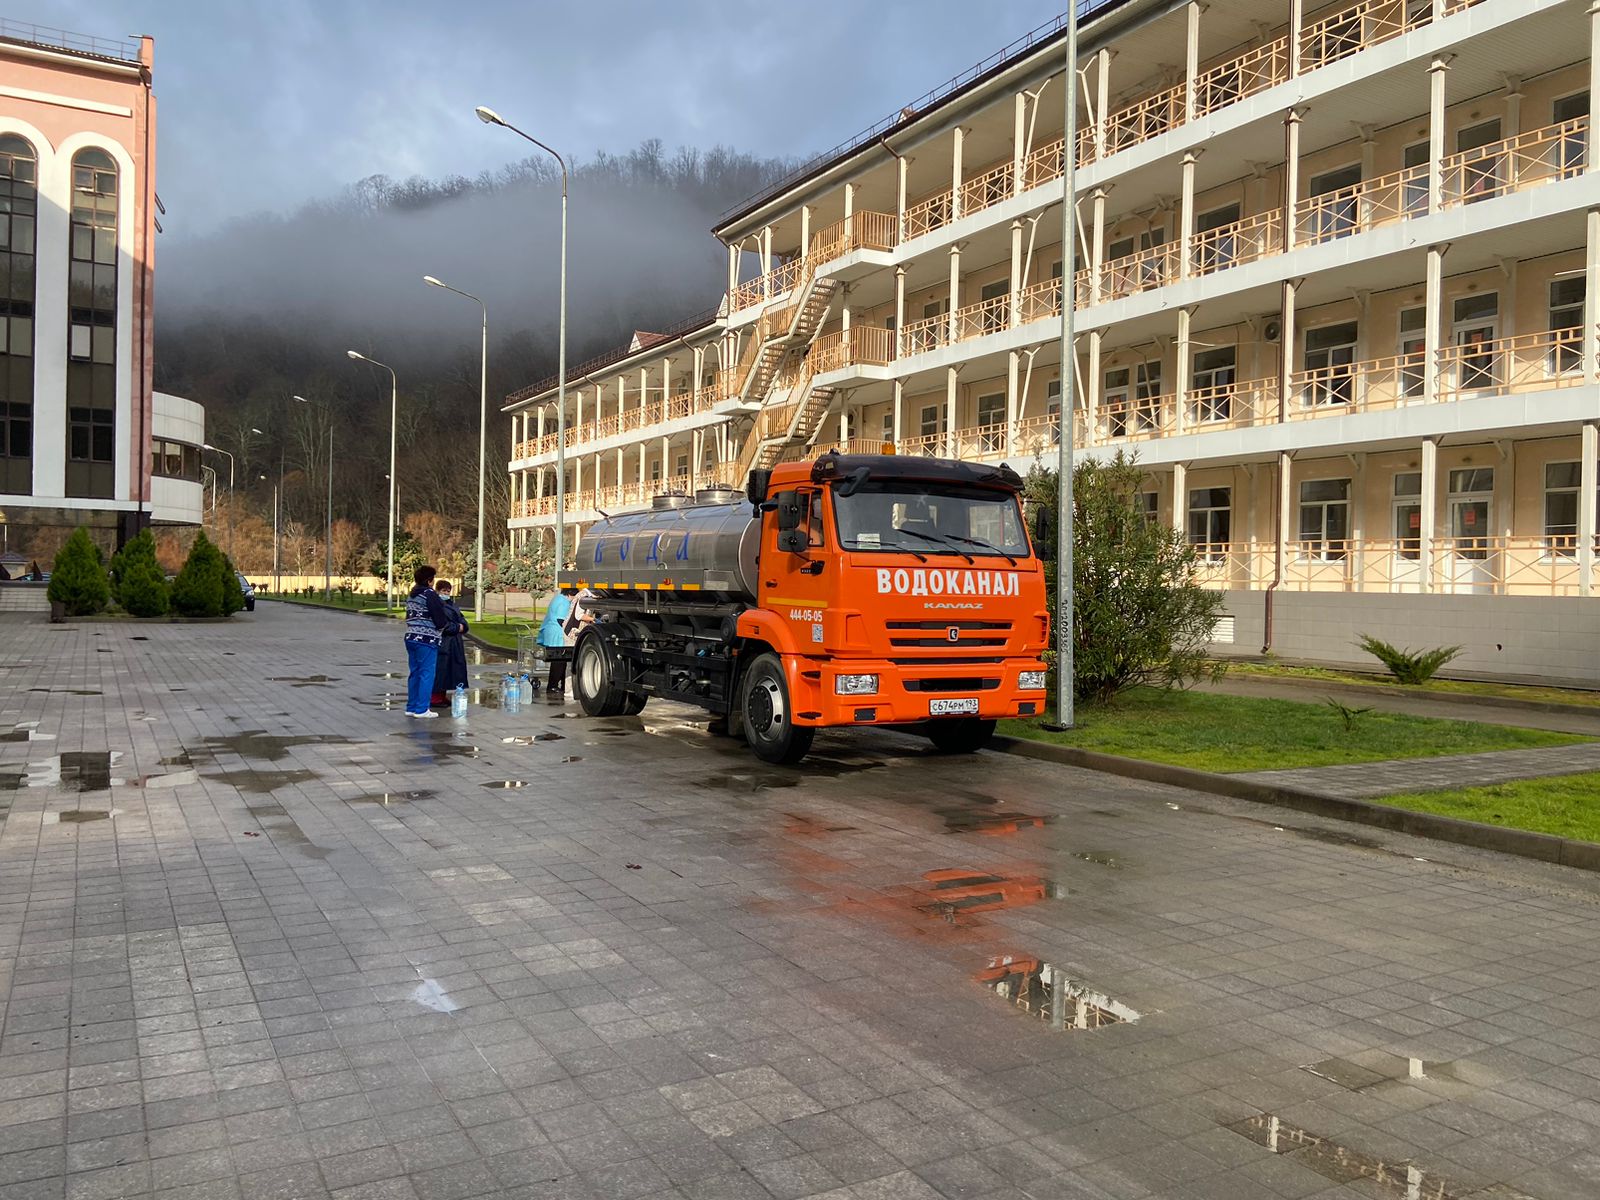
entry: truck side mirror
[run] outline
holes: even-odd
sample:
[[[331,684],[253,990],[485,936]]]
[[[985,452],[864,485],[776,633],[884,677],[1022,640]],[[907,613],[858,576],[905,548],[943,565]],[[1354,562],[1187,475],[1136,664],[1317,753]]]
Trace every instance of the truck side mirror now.
[[[780,551],[791,553],[805,553],[809,547],[809,538],[805,530],[795,529],[793,530],[781,530],[777,537],[777,546]]]
[[[762,468],[752,469],[747,479],[746,496],[752,505],[760,507],[766,500],[770,483],[771,470]]]
[[[1054,537],[1055,533],[1055,514],[1051,508],[1041,504],[1035,511],[1033,532],[1033,542],[1035,553],[1041,560],[1048,561],[1055,559]]]
[[[802,521],[802,514],[799,493],[794,490],[778,492],[773,500],[777,529],[781,532],[787,532],[799,529]]]

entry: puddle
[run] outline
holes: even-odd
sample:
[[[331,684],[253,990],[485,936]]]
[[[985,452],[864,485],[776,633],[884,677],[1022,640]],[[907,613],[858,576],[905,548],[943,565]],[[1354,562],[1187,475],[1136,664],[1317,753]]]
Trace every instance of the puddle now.
[[[459,1007],[449,996],[435,979],[425,978],[411,994],[411,999],[419,1005],[440,1013],[448,1013],[456,1011]]]
[[[1072,853],[1073,858],[1114,869],[1121,869],[1124,861],[1107,852],[1093,851],[1081,851]]]
[[[479,785],[483,788],[497,790],[515,790],[524,788],[529,785],[527,780],[512,780],[508,779],[484,782]]]
[[[192,765],[191,757],[187,751],[181,751],[173,755],[159,759],[159,765],[168,766],[188,767]]]
[[[564,764],[569,764],[583,761],[582,756],[573,755],[563,757],[560,761]]]
[[[792,788],[798,786],[800,780],[799,776],[764,772],[758,773],[735,771],[728,771],[718,775],[709,777],[702,781],[701,786],[710,789],[749,793],[770,789]]]
[[[83,810],[79,809],[44,814],[43,823],[48,824],[54,823],[75,824],[110,819],[114,813],[121,810]]]
[[[1056,821],[1057,817],[1006,811],[981,811],[965,809],[937,810],[937,814],[944,819],[947,833],[974,833],[990,836],[1002,836],[1028,829],[1041,828]]]
[[[1303,1066],[1299,1069],[1354,1091],[1359,1091],[1381,1084],[1405,1079],[1459,1082],[1461,1078],[1454,1064],[1449,1062],[1431,1062],[1413,1057],[1408,1058],[1376,1050],[1352,1058],[1334,1057]]]
[[[243,769],[239,770],[208,773],[203,778],[226,783],[241,792],[249,794],[267,794],[282,788],[312,782],[320,777],[310,770],[299,769],[262,771]]]
[[[307,745],[351,744],[353,739],[340,735],[327,734],[274,735],[260,729],[249,729],[232,735],[208,736],[202,749],[190,748],[190,755],[215,756],[222,753],[232,753],[240,757],[276,761],[286,757],[291,748]]]
[[[533,740],[540,742],[552,742],[558,740],[564,740],[566,736],[553,732],[546,732],[534,736]]]
[[[808,815],[790,812],[783,815],[789,820],[783,832],[792,836],[821,836],[827,834],[855,831],[857,827],[849,825],[830,825]]]
[[[1057,967],[1033,957],[1007,955],[991,958],[976,979],[1026,1012],[1061,1030],[1091,1030],[1122,1023],[1136,1023],[1142,1017],[1139,1012],[1070,978]]]
[[[433,798],[437,793],[431,790],[415,790],[411,791],[382,792],[342,798],[344,802],[352,804],[365,803],[378,805],[386,807],[409,802]]]
[[[367,672],[363,675],[370,678],[393,679],[398,679],[406,677],[404,673],[396,672]]]
[[[394,711],[403,707],[406,698],[397,694],[386,694],[377,699],[367,699],[355,698],[352,702],[365,706],[377,708],[381,711]]]
[[[455,740],[466,735],[446,731],[408,730],[389,734],[395,738],[406,738],[418,743],[424,754],[418,761],[425,764],[431,761],[435,765],[439,765],[441,760],[458,757],[476,759],[480,753],[478,745]]]
[[[1275,1154],[1291,1156],[1295,1162],[1336,1183],[1347,1184],[1363,1181],[1368,1183],[1368,1192],[1401,1200],[1463,1200],[1467,1193],[1442,1177],[1403,1160],[1395,1162],[1381,1160],[1284,1121],[1274,1115],[1265,1113],[1240,1121],[1223,1126]]]
[[[1066,896],[1066,890],[1053,882],[1036,876],[1007,876],[984,873],[967,868],[938,869],[924,873],[923,880],[932,885],[932,899],[916,906],[919,911],[942,918],[946,923],[955,924],[964,917],[982,912],[1023,907]]]
[[[9,742],[25,742],[48,741],[56,740],[56,735],[49,733],[44,733],[31,726],[19,726],[15,728],[0,734],[0,741]]]
[[[267,682],[287,682],[296,688],[316,686],[326,686],[331,683],[340,681],[338,677],[331,677],[321,674],[304,677],[267,677]]]
[[[134,635],[128,640],[137,641],[149,641],[148,637],[144,635]]]
[[[286,810],[278,804],[247,805],[248,811],[257,816],[287,816]]]
[[[103,694],[100,690],[92,689],[57,687],[29,687],[28,692],[33,693],[49,693],[79,696],[99,696]]]

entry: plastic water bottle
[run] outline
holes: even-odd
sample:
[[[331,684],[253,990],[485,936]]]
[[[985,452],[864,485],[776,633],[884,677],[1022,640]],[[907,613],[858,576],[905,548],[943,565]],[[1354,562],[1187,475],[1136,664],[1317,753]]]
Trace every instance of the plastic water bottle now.
[[[520,679],[519,690],[519,704],[527,705],[532,703],[533,693],[532,681],[527,673],[523,673]]]
[[[468,701],[465,685],[458,685],[451,697],[451,714],[453,718],[462,719],[467,715]]]
[[[499,689],[500,708],[504,711],[509,710],[510,706],[510,698],[509,694],[511,689],[512,677],[508,674],[502,676]]]
[[[506,711],[512,715],[520,714],[521,700],[521,692],[516,677],[508,674],[506,678]]]

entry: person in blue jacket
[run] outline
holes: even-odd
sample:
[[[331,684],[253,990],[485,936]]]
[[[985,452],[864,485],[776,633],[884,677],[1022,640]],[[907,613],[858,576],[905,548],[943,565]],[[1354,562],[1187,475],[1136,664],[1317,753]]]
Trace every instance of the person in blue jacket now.
[[[437,718],[429,705],[443,631],[453,625],[449,612],[432,586],[437,573],[433,566],[418,566],[414,573],[415,585],[408,596],[405,607],[405,642],[408,661],[407,716],[420,719]]]
[[[569,633],[575,626],[574,588],[564,586],[551,597],[538,636],[539,645],[547,648],[566,647],[569,643]],[[548,699],[563,698],[567,668],[567,660],[563,657],[550,659],[546,691]]]

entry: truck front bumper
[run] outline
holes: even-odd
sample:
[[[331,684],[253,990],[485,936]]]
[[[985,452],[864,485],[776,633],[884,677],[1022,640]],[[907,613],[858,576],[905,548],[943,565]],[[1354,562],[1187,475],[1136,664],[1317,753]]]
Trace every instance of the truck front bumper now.
[[[882,660],[860,660],[799,663],[791,681],[795,724],[817,726],[905,724],[959,717],[994,719],[1034,716],[1045,712],[1047,695],[1045,688],[1021,688],[1023,673],[1044,674],[1045,664],[1037,660],[1009,659],[1002,662],[970,665],[932,663],[909,666]],[[877,689],[870,692],[838,694],[836,683],[840,676],[877,676]]]

